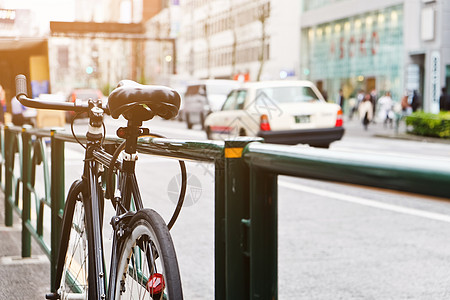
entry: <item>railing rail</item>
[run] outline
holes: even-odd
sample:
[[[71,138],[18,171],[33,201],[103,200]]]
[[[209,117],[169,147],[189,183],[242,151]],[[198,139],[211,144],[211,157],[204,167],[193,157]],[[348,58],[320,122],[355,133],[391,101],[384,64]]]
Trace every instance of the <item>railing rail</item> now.
[[[138,151],[147,154],[214,163],[215,169],[215,299],[278,299],[277,268],[277,227],[278,175],[286,175],[370,186],[450,198],[450,162],[430,159],[422,160],[389,156],[378,156],[330,151],[328,150],[263,144],[260,139],[242,138],[223,142],[217,141],[192,141],[158,138],[143,137],[139,139]],[[64,142],[76,142],[71,134],[45,130],[38,130],[5,126],[1,140],[2,154],[1,164],[6,176],[1,176],[5,199],[5,224],[12,227],[13,209],[22,216],[22,257],[31,256],[31,235],[35,238],[51,261],[51,275],[53,281],[61,224],[61,216],[64,205]],[[43,240],[44,205],[51,207],[51,240],[50,245]],[[45,187],[43,195],[38,195],[35,189],[37,166],[43,164]],[[30,221],[31,197],[35,199],[36,226]],[[122,141],[117,138],[107,137],[104,142],[115,146]],[[51,147],[51,170],[46,157],[48,139]],[[15,175],[20,168],[19,176]]]
[[[406,157],[390,156],[386,155],[378,156],[362,153],[329,151],[324,149],[289,147],[256,143],[251,143],[245,150],[244,156],[247,164],[278,174],[356,184],[366,186],[370,186],[440,197],[450,197],[450,174],[449,163],[431,158],[421,159]]]

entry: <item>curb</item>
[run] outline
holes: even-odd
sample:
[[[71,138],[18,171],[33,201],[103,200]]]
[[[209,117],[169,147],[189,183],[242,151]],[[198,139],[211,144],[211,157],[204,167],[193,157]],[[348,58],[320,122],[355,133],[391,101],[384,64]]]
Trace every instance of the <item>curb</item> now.
[[[450,144],[450,139],[434,138],[432,137],[420,136],[412,134],[405,133],[391,134],[383,134],[377,133],[373,135],[376,137],[402,140],[406,140],[413,141],[431,143]]]

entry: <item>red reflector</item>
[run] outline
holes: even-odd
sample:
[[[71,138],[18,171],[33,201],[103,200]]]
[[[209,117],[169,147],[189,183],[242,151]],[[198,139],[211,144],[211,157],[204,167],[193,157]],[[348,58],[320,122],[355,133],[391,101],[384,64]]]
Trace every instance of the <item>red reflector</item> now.
[[[125,128],[124,127],[120,127],[117,131],[117,133],[116,131],[118,137],[121,138],[126,138],[127,134],[127,132]]]
[[[339,110],[337,113],[336,124],[335,122],[335,127],[342,127],[343,125],[343,115],[342,110]]]
[[[260,121],[260,130],[263,131],[269,131],[271,130],[268,118],[268,116],[264,114],[262,116],[261,114]]]
[[[164,276],[163,275],[159,273],[156,273],[152,275],[148,281],[146,286],[148,291],[149,291],[150,295],[162,294],[164,290],[165,286]]]

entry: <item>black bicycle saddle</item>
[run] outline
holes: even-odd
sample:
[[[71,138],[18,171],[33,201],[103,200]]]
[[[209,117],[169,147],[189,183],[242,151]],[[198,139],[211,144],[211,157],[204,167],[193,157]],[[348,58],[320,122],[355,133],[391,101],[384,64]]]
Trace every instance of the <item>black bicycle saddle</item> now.
[[[112,117],[116,119],[122,114],[125,118],[125,119],[140,122],[151,119],[155,114],[165,119],[169,119],[174,117],[177,115],[180,105],[181,100],[179,94],[174,90],[168,87],[152,85],[143,85],[131,80],[121,80],[118,85],[111,93],[108,98],[108,107]]]

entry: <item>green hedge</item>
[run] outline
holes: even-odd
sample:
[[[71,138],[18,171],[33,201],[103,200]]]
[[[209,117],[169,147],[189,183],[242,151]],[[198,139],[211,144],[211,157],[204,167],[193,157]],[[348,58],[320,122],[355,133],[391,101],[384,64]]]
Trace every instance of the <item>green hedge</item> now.
[[[450,138],[450,112],[440,112],[439,114],[435,114],[420,112],[415,112],[406,118],[406,123],[408,126],[412,126],[412,130],[409,132],[417,135],[434,137],[445,138]]]

